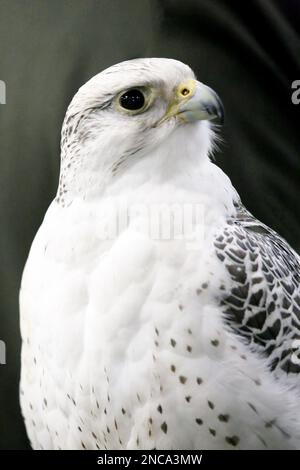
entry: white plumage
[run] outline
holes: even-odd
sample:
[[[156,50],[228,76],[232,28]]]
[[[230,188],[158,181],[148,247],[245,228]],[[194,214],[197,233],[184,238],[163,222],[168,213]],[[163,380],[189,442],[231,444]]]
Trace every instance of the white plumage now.
[[[196,81],[192,71],[181,62],[165,59],[140,59],[116,65],[96,76],[80,89],[68,109],[62,132],[62,156],[59,189],[34,240],[24,272],[20,294],[21,325],[23,342],[22,355],[21,403],[30,441],[34,449],[232,449],[297,448],[300,444],[299,390],[296,371],[280,367],[295,351],[283,338],[297,339],[299,258],[279,237],[245,212],[228,178],[208,157],[214,141],[209,120],[222,113],[220,100],[209,88]],[[144,208],[167,206],[173,215],[174,229],[179,229],[175,212],[184,205],[201,207],[201,217],[192,228],[202,234],[191,247],[191,238],[169,239],[153,238],[145,229],[145,212],[137,209],[137,204]],[[266,246],[280,250],[283,275],[266,266]],[[138,90],[134,98],[146,101],[141,109],[123,109],[120,99],[127,91]],[[119,208],[128,208],[127,224],[119,226],[115,237],[104,237],[105,227],[114,227]],[[274,355],[286,347],[290,352],[275,363]],[[270,305],[275,291],[277,297],[272,311]],[[280,332],[272,327],[280,319]],[[275,280],[266,279],[268,268]],[[267,330],[270,338],[261,339]]]

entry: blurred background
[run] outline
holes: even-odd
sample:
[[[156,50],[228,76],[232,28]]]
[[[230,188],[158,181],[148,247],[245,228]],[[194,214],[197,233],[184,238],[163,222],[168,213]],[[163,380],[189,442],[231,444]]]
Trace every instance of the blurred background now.
[[[122,60],[139,57],[154,56],[175,58],[187,63],[194,69],[199,79],[215,89],[222,98],[226,112],[225,126],[222,131],[224,142],[215,160],[230,177],[249,210],[287,239],[296,250],[300,251],[300,211],[298,202],[300,193],[300,106],[292,103],[292,82],[300,78],[300,0],[250,0],[246,2],[215,0],[0,0],[0,77],[7,86],[6,105],[0,105],[0,228],[0,296],[0,340],[5,341],[7,349],[7,365],[0,365],[0,449],[26,449],[28,445],[19,407],[18,394],[20,344],[18,306],[18,291],[23,267],[33,238],[56,191],[59,171],[60,130],[67,105],[79,86],[102,69]]]

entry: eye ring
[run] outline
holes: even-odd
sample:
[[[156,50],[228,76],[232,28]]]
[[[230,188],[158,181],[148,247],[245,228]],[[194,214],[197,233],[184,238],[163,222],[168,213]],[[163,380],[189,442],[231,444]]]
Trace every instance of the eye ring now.
[[[145,95],[141,89],[135,88],[133,88],[126,91],[121,94],[118,101],[121,108],[127,111],[131,112],[140,111],[144,109],[146,101],[146,99]]]

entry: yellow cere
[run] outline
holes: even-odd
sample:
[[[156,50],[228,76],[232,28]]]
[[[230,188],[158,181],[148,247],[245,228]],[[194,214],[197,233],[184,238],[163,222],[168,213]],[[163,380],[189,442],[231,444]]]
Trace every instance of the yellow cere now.
[[[185,97],[183,98],[189,97],[189,98],[194,95],[196,87],[196,80],[191,79],[181,84],[180,84],[177,90],[177,94],[179,98],[180,100],[180,98]]]
[[[181,103],[185,101],[190,99],[195,93],[196,89],[197,81],[193,79],[190,79],[180,84],[175,91],[174,97],[170,104],[170,105],[164,117],[159,121],[157,125],[161,124],[171,117],[178,115],[179,118],[185,121],[184,116],[179,114],[179,107]]]

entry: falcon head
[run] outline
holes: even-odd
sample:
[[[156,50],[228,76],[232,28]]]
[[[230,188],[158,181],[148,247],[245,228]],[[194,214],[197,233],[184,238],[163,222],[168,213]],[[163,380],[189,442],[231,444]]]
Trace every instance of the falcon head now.
[[[155,162],[164,166],[176,165],[179,157],[183,160],[189,158],[189,146],[193,146],[199,159],[203,156],[207,156],[212,146],[214,133],[209,122],[217,118],[222,123],[224,115],[222,103],[218,96],[211,88],[196,80],[194,73],[188,66],[176,60],[159,58],[127,60],[109,68],[94,77],[81,87],[73,99],[67,111],[62,130],[62,148],[61,171],[58,198],[62,200],[73,184],[73,191],[77,185],[77,191],[85,192],[87,187],[103,188],[107,182],[117,178],[129,171],[143,171],[148,174],[151,167],[155,172]]]

